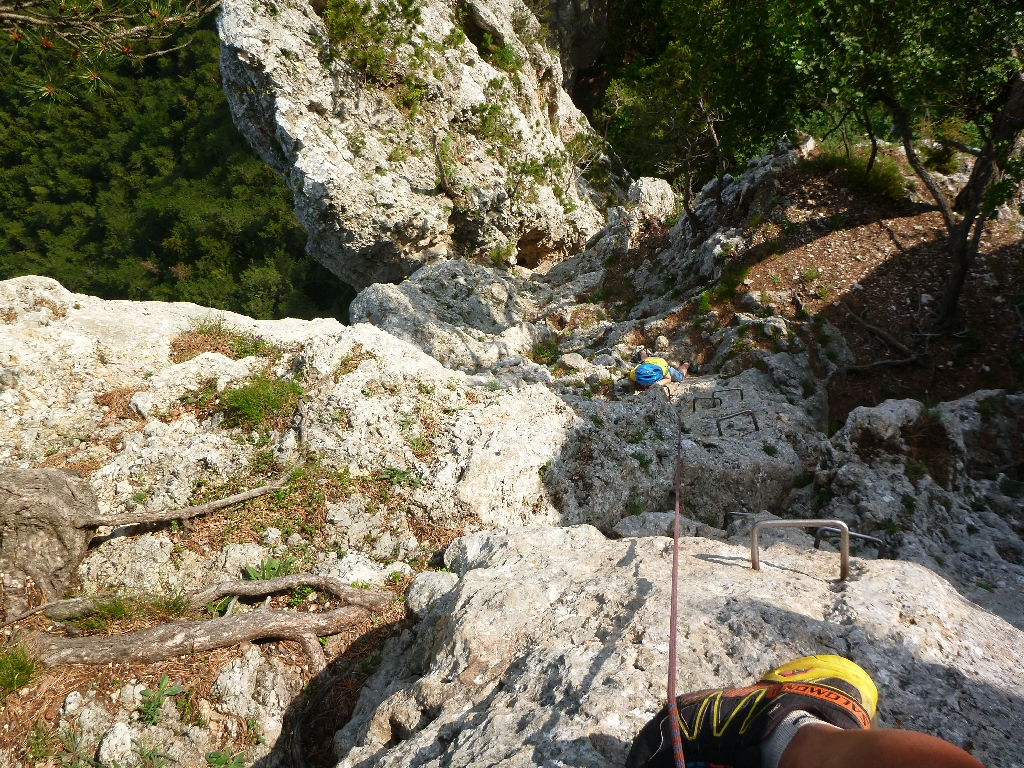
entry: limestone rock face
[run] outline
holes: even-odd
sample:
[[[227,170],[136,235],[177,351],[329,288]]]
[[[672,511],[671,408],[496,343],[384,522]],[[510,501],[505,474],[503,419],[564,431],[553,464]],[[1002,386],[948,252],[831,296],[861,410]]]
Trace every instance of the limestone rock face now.
[[[422,266],[447,260],[454,254],[486,253],[494,249],[531,267],[542,259],[576,251],[600,225],[600,216],[566,151],[566,143],[591,129],[562,88],[562,69],[557,56],[542,45],[539,24],[522,0],[472,0],[464,14],[449,0],[426,0],[411,45],[398,45],[384,75],[376,80],[353,67],[341,51],[331,52],[326,26],[306,0],[294,0],[272,6],[231,0],[223,4],[218,26],[222,44],[221,68],[228,100],[236,125],[265,162],[285,177],[294,194],[297,215],[309,235],[308,248],[313,257],[356,288],[399,281]],[[412,87],[418,96],[398,98]]]
[[[662,706],[666,679],[671,540],[659,537],[609,541],[588,525],[572,529],[532,528],[480,533],[457,540],[445,554],[446,564],[461,577],[455,587],[435,591],[416,628],[389,642],[380,669],[365,687],[352,719],[335,737],[339,766],[546,765],[622,766],[634,734]],[[680,594],[679,683],[681,691],[749,684],[777,664],[808,653],[836,653],[855,660],[871,674],[880,689],[879,725],[928,731],[967,748],[987,765],[1014,766],[1020,757],[1016,734],[1024,727],[1024,685],[1008,671],[1023,668],[1024,633],[970,604],[942,579],[915,564],[887,561],[855,561],[852,580],[836,584],[837,555],[774,544],[762,554],[762,572],[750,571],[747,549],[696,537],[682,541]]]
[[[855,408],[825,450],[812,486],[794,492],[786,502],[793,516],[809,515],[839,518],[849,523],[851,528],[883,539],[885,556],[921,563],[945,576],[967,597],[1024,629],[1024,605],[1019,596],[1024,583],[1024,504],[1019,487],[998,471],[1018,459],[1020,434],[1024,426],[1024,398],[999,391],[980,391],[927,412],[918,400],[889,400],[873,408]],[[828,499],[824,506],[814,503],[815,498]],[[873,545],[861,544],[865,552]]]
[[[378,283],[361,292],[350,306],[350,317],[353,323],[370,323],[416,346],[448,367],[473,371],[492,366],[500,359],[528,353],[545,335],[543,329],[526,321],[536,308],[524,289],[524,281],[499,270],[455,260],[422,268],[409,279],[397,285]]]

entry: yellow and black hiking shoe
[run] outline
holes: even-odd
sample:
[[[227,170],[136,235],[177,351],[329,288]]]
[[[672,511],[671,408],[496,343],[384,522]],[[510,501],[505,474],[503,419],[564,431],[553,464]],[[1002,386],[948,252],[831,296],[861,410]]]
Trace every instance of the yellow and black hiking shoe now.
[[[770,671],[757,684],[744,688],[708,690],[682,695],[677,698],[682,742],[687,768],[761,768],[760,745],[790,712],[805,711],[826,722],[844,729],[868,729],[877,707],[877,689],[868,674],[856,664],[838,656],[818,655],[797,659]],[[675,768],[666,706],[645,726],[634,740],[625,768]]]

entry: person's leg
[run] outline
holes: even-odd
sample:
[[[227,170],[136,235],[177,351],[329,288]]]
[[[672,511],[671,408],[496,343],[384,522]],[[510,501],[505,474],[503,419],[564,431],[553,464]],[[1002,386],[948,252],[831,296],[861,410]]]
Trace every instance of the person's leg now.
[[[980,762],[959,748],[941,739],[922,733],[893,729],[844,730],[825,724],[814,724],[801,727],[779,760],[779,768],[863,768],[870,766],[901,768],[985,768]]]

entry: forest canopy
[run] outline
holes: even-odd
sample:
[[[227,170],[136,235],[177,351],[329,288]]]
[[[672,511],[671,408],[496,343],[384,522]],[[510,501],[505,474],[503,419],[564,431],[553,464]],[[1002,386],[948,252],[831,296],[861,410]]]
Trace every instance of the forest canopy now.
[[[103,74],[108,89],[83,88],[62,98],[42,100],[27,85],[36,71],[36,62],[15,51],[0,88],[0,280],[30,273],[54,277],[69,289],[108,298],[184,301],[241,312],[256,318],[334,316],[344,319],[354,291],[305,254],[306,235],[293,214],[291,195],[284,182],[254,155],[231,121],[218,69],[219,43],[210,18],[184,49],[139,63],[126,63]]]

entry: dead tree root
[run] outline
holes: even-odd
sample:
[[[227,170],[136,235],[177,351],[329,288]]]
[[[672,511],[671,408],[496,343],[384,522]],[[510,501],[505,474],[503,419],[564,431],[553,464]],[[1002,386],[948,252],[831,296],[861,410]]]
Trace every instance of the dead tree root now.
[[[244,597],[262,597],[270,594],[292,590],[305,586],[330,593],[349,605],[356,605],[372,610],[380,610],[387,606],[389,598],[385,595],[351,587],[336,578],[313,575],[309,573],[302,573],[265,580],[222,582],[200,591],[189,594],[188,598],[191,605],[198,608],[227,596]]]
[[[27,644],[44,666],[53,666],[70,664],[151,663],[189,654],[201,653],[250,641],[265,639],[291,640],[301,643],[315,675],[326,668],[326,659],[318,638],[339,633],[369,617],[369,610],[358,606],[347,606],[327,613],[313,614],[290,611],[264,610],[206,621],[177,621],[122,635],[95,636],[76,638],[37,634],[28,639]]]

